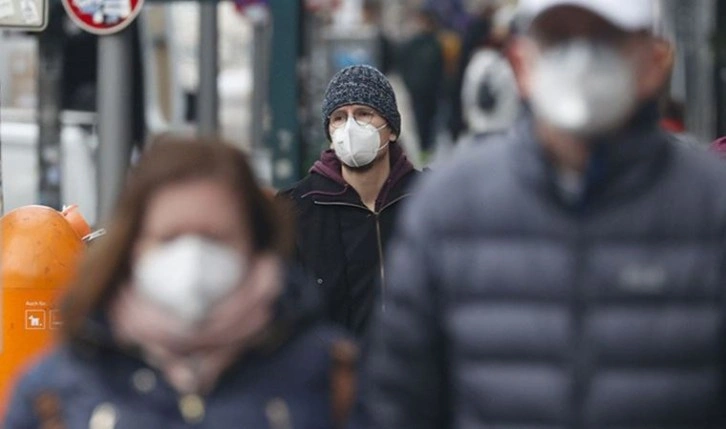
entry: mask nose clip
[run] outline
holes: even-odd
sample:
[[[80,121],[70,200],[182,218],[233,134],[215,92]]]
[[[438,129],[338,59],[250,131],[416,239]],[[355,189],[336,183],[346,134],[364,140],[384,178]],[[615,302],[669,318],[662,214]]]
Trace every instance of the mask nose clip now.
[[[353,168],[363,167],[372,163],[376,158],[379,152],[389,144],[380,147],[380,129],[384,128],[386,124],[376,127],[371,124],[360,125],[352,116],[348,116],[345,126],[335,129],[332,138],[333,144],[333,148],[339,160],[346,165]]]

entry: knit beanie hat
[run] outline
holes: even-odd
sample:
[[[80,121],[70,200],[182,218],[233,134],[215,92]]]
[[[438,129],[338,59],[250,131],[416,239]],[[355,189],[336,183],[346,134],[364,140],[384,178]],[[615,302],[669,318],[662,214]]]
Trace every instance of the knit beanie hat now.
[[[329,116],[338,108],[345,105],[358,104],[373,108],[382,116],[394,131],[396,135],[400,135],[401,121],[394,92],[387,78],[377,69],[368,65],[355,65],[344,68],[334,76],[327,87],[322,105],[323,123],[326,137],[330,140],[329,129]]]

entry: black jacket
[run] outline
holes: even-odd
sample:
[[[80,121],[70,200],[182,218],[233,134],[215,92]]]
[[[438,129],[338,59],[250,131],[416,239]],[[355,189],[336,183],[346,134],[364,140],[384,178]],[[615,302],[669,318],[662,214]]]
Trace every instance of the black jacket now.
[[[282,196],[291,199],[295,206],[297,227],[296,246],[298,260],[307,271],[314,276],[325,297],[327,313],[332,320],[341,324],[357,335],[363,335],[378,292],[386,293],[385,269],[380,262],[392,233],[396,217],[403,202],[410,196],[411,186],[417,174],[398,144],[391,144],[391,172],[376,202],[376,211],[372,212],[363,204],[358,194],[341,176],[341,165],[332,150],[325,151],[306,177],[291,188],[282,192]]]
[[[428,178],[402,215],[400,228],[389,250],[389,305],[372,320],[366,378],[370,381],[365,397],[375,429],[491,428],[506,429],[615,429],[726,428],[726,300],[726,170],[721,162],[677,144],[656,128],[655,120],[643,118],[637,126],[596,147],[582,193],[576,198],[562,198],[551,163],[535,139],[528,119],[503,141],[477,146]]]

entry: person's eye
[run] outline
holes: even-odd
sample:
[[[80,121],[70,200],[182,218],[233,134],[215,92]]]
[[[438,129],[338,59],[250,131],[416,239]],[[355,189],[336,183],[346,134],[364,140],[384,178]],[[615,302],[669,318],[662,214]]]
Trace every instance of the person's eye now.
[[[355,118],[356,122],[362,125],[365,125],[370,124],[375,114],[371,111],[366,110],[364,111],[359,111],[355,112]]]

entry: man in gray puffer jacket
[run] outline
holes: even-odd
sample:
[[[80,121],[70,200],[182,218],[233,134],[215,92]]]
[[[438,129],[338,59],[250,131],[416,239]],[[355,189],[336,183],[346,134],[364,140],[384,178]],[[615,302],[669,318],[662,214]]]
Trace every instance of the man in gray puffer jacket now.
[[[531,13],[525,36],[514,44],[511,58],[529,114],[502,142],[476,146],[449,166],[431,174],[407,208],[391,248],[388,306],[374,317],[363,400],[369,426],[378,429],[565,429],[711,429],[726,428],[726,171],[718,162],[675,143],[658,129],[656,99],[668,79],[673,54],[669,44],[655,35],[655,0],[521,0],[522,9]]]

